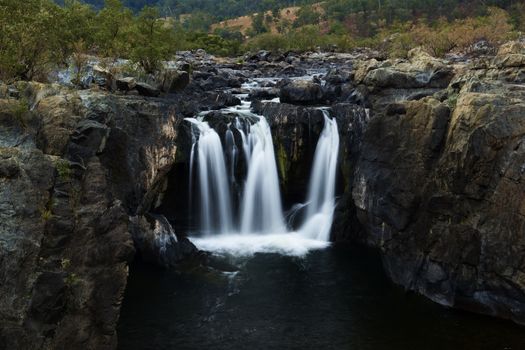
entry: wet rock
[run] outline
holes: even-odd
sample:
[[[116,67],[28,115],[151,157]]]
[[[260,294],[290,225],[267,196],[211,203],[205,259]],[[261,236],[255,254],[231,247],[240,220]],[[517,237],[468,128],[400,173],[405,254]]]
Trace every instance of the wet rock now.
[[[330,69],[326,75],[324,76],[324,80],[329,84],[342,84],[350,82],[353,78],[353,75],[352,71],[344,69],[340,69],[336,68],[337,69]]]
[[[202,108],[206,110],[215,110],[227,107],[235,106],[241,104],[241,100],[235,96],[229,93],[223,92],[210,92],[205,95],[205,99],[202,101],[200,101]]]
[[[303,76],[307,75],[307,71],[305,69],[299,68],[293,65],[287,65],[279,71],[278,75],[281,76],[293,77],[294,76]]]
[[[250,100],[270,100],[275,98],[279,96],[279,90],[272,88],[270,89],[257,89],[253,90],[249,93],[248,98]]]
[[[515,228],[523,225],[521,213],[523,205],[522,166],[525,155],[521,142],[525,129],[520,117],[525,111],[523,100],[524,89],[514,90],[511,85],[479,75],[476,79],[467,78],[457,96],[443,102],[429,97],[404,103],[390,106],[380,114],[372,118],[363,137],[362,151],[356,169],[353,191],[353,200],[368,243],[382,248],[386,272],[395,282],[414,290],[441,304],[512,319],[525,324],[525,314],[518,305],[525,305],[525,292],[518,281],[522,263],[521,251],[525,244],[523,234]],[[449,107],[449,102],[455,104],[452,112]]]
[[[116,347],[116,326],[128,272],[127,267],[135,252],[129,229],[129,217],[148,210],[161,190],[164,178],[175,161],[177,147],[175,143],[177,120],[170,108],[170,101],[111,94],[100,90],[74,91],[54,86],[29,83],[19,84],[20,92],[35,109],[29,111],[10,108],[19,104],[18,100],[0,101],[0,134],[5,142],[0,149],[0,235],[3,241],[0,245],[0,344],[7,349],[73,348],[112,349]],[[178,242],[185,249],[192,246]]]
[[[181,261],[197,256],[198,250],[187,238],[178,239],[172,227],[166,218],[161,215],[147,214],[143,216],[131,218],[132,227],[131,231],[136,246],[143,260],[150,263],[156,264],[162,267],[174,267],[181,263]]]

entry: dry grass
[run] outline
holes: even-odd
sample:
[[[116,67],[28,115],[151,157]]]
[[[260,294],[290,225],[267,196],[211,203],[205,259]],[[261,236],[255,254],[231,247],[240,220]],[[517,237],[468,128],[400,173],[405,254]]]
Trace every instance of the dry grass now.
[[[212,25],[211,29],[212,31],[219,28],[226,28],[240,31],[243,35],[247,35],[248,31],[252,28],[253,16],[257,14],[243,16],[228,20],[222,21],[218,23]],[[297,6],[293,7],[284,8],[280,10],[280,17],[277,22],[273,21],[269,26],[271,33],[278,33],[278,24],[283,21],[288,21],[286,22],[293,23],[297,18],[297,14],[301,7]],[[316,12],[323,14],[324,10],[322,6],[324,4],[322,2],[311,5]],[[267,16],[271,16],[273,12],[268,11],[264,14]]]

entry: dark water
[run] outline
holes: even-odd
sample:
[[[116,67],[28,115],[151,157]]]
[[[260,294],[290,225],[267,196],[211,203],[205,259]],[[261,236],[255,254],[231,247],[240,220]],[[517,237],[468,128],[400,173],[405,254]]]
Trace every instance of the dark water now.
[[[272,254],[261,254],[237,263],[242,266],[236,276],[214,273],[191,273],[179,274],[136,263],[132,268],[119,325],[119,349],[139,349],[407,349],[525,349],[525,328],[505,321],[444,308],[414,294],[408,294],[391,284],[384,275],[378,255],[363,248],[337,247],[311,253],[303,259]]]

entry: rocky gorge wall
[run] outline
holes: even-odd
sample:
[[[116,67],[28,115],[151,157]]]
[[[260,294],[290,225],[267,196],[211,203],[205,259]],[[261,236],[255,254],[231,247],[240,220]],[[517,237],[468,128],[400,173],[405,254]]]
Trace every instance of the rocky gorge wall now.
[[[1,321],[0,348],[13,349],[61,348],[110,349],[116,346],[115,329],[119,314],[120,303],[127,279],[128,265],[135,251],[129,230],[129,215],[140,215],[142,206],[147,205],[149,195],[175,158],[176,118],[165,102],[112,96],[104,92],[67,90],[61,87],[31,83],[18,85],[16,98],[2,98],[0,182],[1,223],[0,264],[1,294],[0,317]],[[25,102],[29,108],[20,107]]]
[[[384,104],[384,91],[370,98],[372,110],[378,115],[372,118],[362,139],[361,152],[355,170],[352,194],[359,221],[366,233],[363,240],[381,249],[387,274],[397,283],[424,295],[441,304],[511,319],[519,323],[525,323],[525,238],[523,208],[525,203],[523,169],[525,153],[523,148],[525,112],[524,46],[514,44],[502,47],[497,57],[455,67],[454,77],[449,84],[440,85],[444,90],[423,98]],[[378,87],[391,84],[389,78],[375,80],[378,68],[368,72],[363,81],[369,93],[375,94]],[[401,74],[403,66],[393,66],[388,74]],[[408,85],[400,86],[403,95]]]
[[[34,83],[20,83],[0,88],[0,349],[112,349],[116,347],[116,326],[130,261],[139,253],[144,260],[171,267],[186,258],[202,259],[193,245],[154,210],[164,201],[174,168],[187,161],[189,133],[182,120],[201,110],[216,109],[241,103],[231,92],[243,93],[242,83],[256,76],[282,76],[283,81],[251,96],[253,111],[265,116],[272,128],[284,197],[296,199],[306,187],[305,173],[324,119],[318,105],[328,106],[330,114],[337,119],[341,136],[338,200],[332,236],[334,241],[356,241],[376,247],[382,252],[385,269],[393,281],[442,304],[511,319],[525,324],[525,258],[523,165],[525,156],[522,140],[525,132],[525,49],[516,43],[501,48],[498,56],[453,63],[437,60],[417,50],[406,60],[385,60],[347,55],[274,56],[262,54],[241,64],[208,60],[193,63],[192,77],[181,86],[163,79],[158,89],[148,84],[138,89],[130,78],[84,90]],[[317,78],[307,82],[290,81],[286,78],[304,74],[313,65],[330,68],[321,81]],[[263,101],[279,95],[284,103]],[[170,256],[160,255],[159,250],[172,252]]]

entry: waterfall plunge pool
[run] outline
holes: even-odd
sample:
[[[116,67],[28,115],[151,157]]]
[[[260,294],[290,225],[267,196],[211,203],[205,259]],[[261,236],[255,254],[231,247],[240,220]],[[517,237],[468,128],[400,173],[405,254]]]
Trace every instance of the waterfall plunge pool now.
[[[428,350],[459,349],[486,350],[523,349],[525,342],[523,328],[510,322],[442,307],[420,296],[406,292],[390,283],[384,274],[378,253],[366,248],[336,245],[325,249],[313,250],[301,258],[273,253],[258,253],[250,257],[228,259],[239,268],[238,272],[226,273],[197,271],[180,274],[173,271],[163,270],[138,262],[133,265],[122,309],[119,327],[119,350],[200,349],[349,349],[362,350],[423,349]]]
[[[379,254],[367,248],[339,245],[332,246],[327,243],[335,204],[335,169],[339,144],[336,123],[325,115],[325,129],[318,139],[304,205],[297,206],[305,209],[297,228],[291,229],[282,212],[275,159],[270,130],[264,120],[250,112],[249,104],[242,95],[243,105],[225,110],[253,122],[249,125],[239,119],[229,125],[223,142],[213,129],[200,118],[189,119],[196,132],[191,149],[189,172],[190,212],[184,215],[197,218],[191,227],[200,233],[190,238],[199,248],[211,252],[218,261],[231,268],[221,271],[210,268],[195,268],[184,273],[160,269],[137,261],[132,265],[118,328],[120,350],[200,349],[350,349],[354,350],[411,349],[439,350],[444,349],[525,349],[525,334],[522,328],[510,322],[445,308],[393,285],[384,274]],[[240,159],[248,168],[243,178],[238,179],[234,173]],[[243,191],[232,191],[241,186]]]

